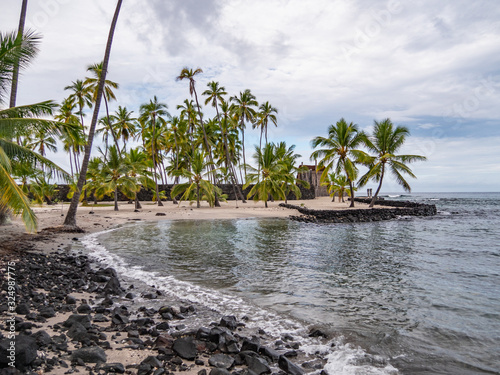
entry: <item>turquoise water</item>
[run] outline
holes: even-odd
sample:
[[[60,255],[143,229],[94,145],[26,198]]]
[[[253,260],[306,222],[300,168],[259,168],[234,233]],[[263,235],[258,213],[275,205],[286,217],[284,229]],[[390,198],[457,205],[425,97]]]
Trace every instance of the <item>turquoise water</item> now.
[[[198,299],[212,308],[234,309],[237,314],[253,308],[274,312],[273,319],[291,319],[305,326],[319,325],[344,345],[325,354],[330,359],[325,369],[332,374],[402,373],[407,374],[500,374],[500,193],[426,193],[407,196],[389,196],[385,199],[403,199],[435,204],[440,214],[429,218],[403,218],[388,222],[345,224],[315,224],[299,223],[283,219],[258,219],[207,221],[168,221],[130,226],[104,234],[99,239],[115,262],[119,261],[130,276],[144,278],[145,272],[158,280],[168,276],[165,288],[180,292],[188,285],[191,298]]]

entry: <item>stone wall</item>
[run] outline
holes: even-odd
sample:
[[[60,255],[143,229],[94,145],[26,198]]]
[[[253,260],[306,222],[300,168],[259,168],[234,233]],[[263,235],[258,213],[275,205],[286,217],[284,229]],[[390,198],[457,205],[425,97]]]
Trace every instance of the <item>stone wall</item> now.
[[[384,205],[394,207],[394,208],[353,209],[339,210],[314,210],[290,204],[279,204],[282,207],[298,210],[303,216],[290,216],[291,219],[304,222],[327,223],[342,223],[365,222],[388,220],[396,218],[400,216],[431,216],[436,214],[437,210],[435,205],[418,204],[414,202],[392,201],[385,201]],[[358,201],[363,200],[354,198]]]

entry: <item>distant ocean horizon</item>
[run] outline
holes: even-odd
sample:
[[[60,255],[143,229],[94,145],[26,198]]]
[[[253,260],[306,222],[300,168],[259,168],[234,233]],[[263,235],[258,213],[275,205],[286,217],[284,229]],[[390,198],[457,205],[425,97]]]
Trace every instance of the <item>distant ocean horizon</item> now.
[[[331,374],[500,374],[500,192],[417,193],[385,192],[380,195],[386,199],[407,200],[436,205],[439,213],[433,217],[402,217],[391,221],[343,224],[315,224],[294,222],[286,219],[248,219],[181,221],[167,220],[155,223],[139,223],[88,236],[83,241],[86,251],[97,260],[117,269],[130,283],[154,285],[171,297],[192,301],[218,313],[252,317],[248,325],[260,326],[277,337],[287,332],[302,337],[304,351],[321,352],[328,360],[324,369]],[[308,338],[307,331],[316,326],[329,333],[330,341],[326,343]]]

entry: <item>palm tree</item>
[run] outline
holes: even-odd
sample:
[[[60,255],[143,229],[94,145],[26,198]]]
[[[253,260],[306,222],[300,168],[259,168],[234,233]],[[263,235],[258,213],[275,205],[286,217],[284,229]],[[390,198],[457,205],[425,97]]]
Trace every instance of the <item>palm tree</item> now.
[[[70,162],[71,174],[72,178],[75,170],[77,174],[79,170],[79,164],[78,155],[83,150],[85,143],[85,139],[83,130],[80,125],[79,119],[73,112],[76,106],[71,99],[68,98],[63,100],[63,101],[59,108],[59,113],[53,117],[54,119],[65,124],[65,127],[61,129],[61,139],[63,143],[64,151],[70,154],[69,160]],[[75,167],[73,168],[73,162]]]
[[[135,182],[137,187],[134,192],[135,209],[137,210],[142,208],[142,207],[138,199],[137,194],[140,191],[141,187],[148,188],[154,187],[154,182],[151,177],[151,172],[147,169],[151,168],[152,164],[145,153],[138,148],[132,148],[125,156],[125,162],[127,166],[127,170],[128,176],[132,178]]]
[[[158,206],[164,206],[160,198],[159,190],[158,185],[157,176],[155,171],[159,163],[157,159],[157,148],[155,148],[156,142],[156,138],[157,126],[160,121],[164,121],[162,116],[166,116],[171,117],[167,110],[167,105],[159,102],[156,96],[148,103],[141,105],[140,110],[141,117],[143,121],[149,121],[152,130],[151,137],[151,149],[153,161],[153,165],[155,185],[156,199]]]
[[[219,86],[219,82],[212,81],[207,84],[208,89],[203,92],[202,95],[206,95],[207,97],[205,101],[205,105],[211,104],[216,110],[217,118],[220,122],[220,118],[218,108],[218,102],[220,103],[224,102],[223,95],[227,95],[227,93],[224,86]]]
[[[265,143],[268,144],[268,138],[267,136],[268,124],[270,120],[277,128],[277,119],[276,114],[278,114],[278,110],[270,105],[268,101],[264,102],[266,103],[261,104],[259,108],[260,112],[257,113],[256,120],[254,124],[253,123],[253,128],[259,127],[261,131],[260,140],[260,148],[262,143],[262,138],[263,132],[265,135]]]
[[[76,113],[79,114],[82,128],[85,129],[84,120],[83,118],[84,116],[83,110],[85,106],[92,107],[92,95],[89,86],[85,84],[85,82],[81,80],[77,80],[72,82],[72,84],[63,88],[66,90],[71,90],[73,93],[68,98],[78,103],[79,111]]]
[[[198,74],[203,73],[202,69],[200,68],[193,70],[186,67],[182,69],[180,75],[175,79],[181,81],[179,80],[189,79],[189,91],[191,96],[194,95],[198,111],[199,119],[201,127],[203,131],[205,145],[210,162],[209,165],[212,170],[212,176],[214,180],[214,183],[216,183],[215,168],[213,160],[212,151],[209,143],[205,126],[203,120],[201,110],[198,99],[195,87],[195,82],[194,77]],[[220,207],[216,193],[215,200],[215,206]]]
[[[29,205],[29,201],[25,194],[12,177],[13,170],[12,165],[18,163],[26,163],[34,167],[38,164],[45,166],[49,173],[57,173],[62,176],[69,177],[64,171],[52,162],[44,157],[12,140],[30,136],[36,130],[43,130],[49,135],[55,135],[59,133],[60,123],[38,117],[53,116],[53,111],[57,106],[52,100],[39,103],[0,110],[0,216],[10,210],[16,215],[20,214],[28,231],[36,231],[37,222],[36,217]],[[16,64],[21,68],[26,67],[35,55],[38,38],[31,33],[27,33],[22,38],[18,38],[14,32],[9,34],[0,34],[0,104],[3,100],[4,96],[11,84],[13,71]]]
[[[92,94],[92,100],[94,103],[97,99],[97,95],[99,79],[102,73],[103,69],[103,62],[88,65],[87,70],[93,73],[94,77],[86,77],[84,84]],[[118,83],[110,80],[105,80],[104,87],[104,91],[103,95],[105,106],[106,112],[106,116],[108,123],[111,123],[108,104],[112,100],[116,100],[116,97],[112,89],[118,89],[119,87]],[[116,147],[120,153],[120,149],[118,145],[117,137],[112,127],[110,127],[110,131],[113,137]]]
[[[118,192],[119,190],[129,197],[137,192],[138,186],[134,178],[129,175],[129,165],[131,164],[125,162],[115,146],[110,146],[108,159],[102,164],[100,173],[102,177],[102,183],[95,193],[98,197],[113,192],[114,200],[114,210],[118,212]]]
[[[249,89],[247,89],[243,92],[240,92],[239,96],[234,96],[229,99],[234,103],[232,107],[233,111],[237,116],[240,122],[239,124],[239,128],[242,134],[243,159],[245,178],[247,173],[246,169],[245,148],[245,139],[244,137],[245,121],[249,122],[253,122],[256,115],[256,110],[252,107],[258,107],[258,102],[254,99],[256,99]]]
[[[177,105],[177,109],[181,109],[181,118],[187,120],[189,125],[190,142],[192,147],[192,151],[194,154],[194,139],[193,141],[194,130],[196,123],[196,111],[194,107],[194,102],[191,100],[185,99],[182,105]]]
[[[354,207],[354,182],[357,178],[358,172],[357,163],[367,162],[370,157],[363,151],[356,148],[363,144],[365,137],[364,133],[360,132],[357,125],[353,124],[352,122],[348,124],[342,117],[335,125],[330,125],[328,129],[328,137],[315,137],[311,142],[312,149],[315,149],[320,146],[324,148],[314,151],[311,155],[311,159],[317,159],[322,158],[317,168],[324,168],[320,181],[324,181],[328,173],[333,170],[335,173],[339,174],[343,171],[346,175],[349,181],[351,196],[351,202],[350,207]]]
[[[285,142],[281,142],[276,145],[276,153],[282,168],[283,176],[283,188],[285,195],[285,203],[287,203],[288,194],[293,193],[296,199],[300,199],[302,193],[298,185],[301,185],[308,189],[310,188],[310,184],[306,181],[302,180],[297,177],[299,173],[308,170],[306,166],[296,166],[297,159],[302,155],[294,153],[295,145],[288,147]]]
[[[53,204],[52,200],[57,191],[57,185],[49,183],[47,178],[43,173],[35,178],[35,182],[31,186],[31,191],[34,197],[34,201],[39,204],[43,204],[44,201],[46,201],[48,206]]]
[[[56,152],[57,150],[56,140],[54,136],[50,134],[47,134],[47,131],[43,129],[37,129],[34,134],[34,138],[30,144],[30,148],[34,149],[38,149],[38,153],[45,158],[47,150],[49,151]],[[43,171],[43,165],[42,168]]]
[[[185,169],[176,173],[190,181],[188,182],[176,185],[171,192],[172,199],[182,194],[180,201],[196,198],[197,204],[197,208],[201,208],[200,201],[203,199],[207,200],[211,208],[215,205],[215,195],[221,195],[221,192],[219,188],[211,183],[208,177],[209,172],[205,172],[209,169],[209,165],[205,161],[205,155],[196,149],[192,159],[192,170],[190,171]]]
[[[254,201],[265,201],[265,207],[268,208],[267,202],[270,196],[274,199],[285,199],[285,193],[283,183],[286,179],[285,173],[275,143],[269,143],[262,149],[255,147],[254,159],[260,167],[260,169],[256,169],[248,165],[248,169],[252,172],[247,175],[247,179],[243,188],[246,189],[250,184],[254,184],[247,196],[248,199],[252,197]]]
[[[106,47],[101,76],[100,75],[97,94],[92,121],[89,131],[88,141],[85,149],[85,153],[77,185],[77,190],[73,197],[64,222],[64,225],[70,227],[76,227],[76,215],[78,203],[83,186],[85,182],[86,174],[90,157],[95,130],[97,122],[101,99],[103,93],[105,81],[113,37],[115,27],[117,22],[122,0],[117,0],[117,3],[113,19],[111,25]]]
[[[405,191],[410,192],[411,190],[410,186],[402,174],[408,174],[410,177],[417,178],[406,164],[416,161],[425,161],[427,157],[416,155],[397,155],[398,150],[402,147],[406,139],[410,134],[409,129],[403,126],[398,126],[395,128],[389,117],[380,122],[374,121],[375,124],[372,136],[366,138],[365,143],[369,150],[375,154],[370,164],[370,169],[365,175],[361,177],[359,184],[362,186],[372,179],[379,183],[378,187],[372,199],[369,207],[373,207],[382,186],[383,180],[387,169],[395,178],[398,184],[402,186]]]
[[[119,106],[115,113],[112,117],[113,123],[113,127],[115,127],[117,131],[117,138],[121,138],[123,142],[123,148],[126,153],[126,144],[130,138],[134,136],[136,131],[135,122],[136,118],[133,118],[132,115],[133,111],[128,111],[126,107]]]
[[[327,187],[328,192],[332,198],[332,202],[334,202],[334,198],[337,193],[339,199],[339,203],[344,201],[344,196],[348,186],[349,186],[349,181],[345,175],[339,175],[333,172],[329,173],[321,184],[322,185]],[[350,191],[347,192],[350,193]]]

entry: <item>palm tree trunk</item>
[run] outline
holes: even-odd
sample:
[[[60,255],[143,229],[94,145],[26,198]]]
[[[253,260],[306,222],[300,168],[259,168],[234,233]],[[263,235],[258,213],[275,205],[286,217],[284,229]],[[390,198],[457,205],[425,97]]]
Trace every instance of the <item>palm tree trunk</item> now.
[[[119,210],[118,207],[118,191],[117,187],[115,187],[114,192],[114,211],[118,211]]]
[[[243,125],[244,127],[243,119],[242,122],[241,130],[242,134],[242,144],[243,156],[244,172],[245,180],[242,182],[244,183],[246,182],[246,178],[247,174],[246,167],[245,148],[245,144],[244,131]]]
[[[97,95],[97,99],[95,104],[93,116],[89,132],[88,141],[85,147],[85,153],[81,168],[76,190],[72,198],[64,223],[65,226],[76,227],[76,215],[81,191],[85,182],[92,146],[96,126],[97,122],[101,99],[103,92],[112,43],[115,27],[117,22],[122,0],[117,0],[117,3],[113,19],[111,25],[108,37],[103,64],[103,71],[99,80]]]
[[[380,182],[378,187],[373,197],[369,206],[371,209],[374,205],[376,200],[381,189],[384,175],[385,169],[385,164],[382,164],[382,169],[380,178]]]
[[[154,145],[155,141],[156,123],[155,119],[155,115],[153,115],[153,135],[151,143],[152,154],[153,166],[153,174],[155,182],[156,199],[157,201],[158,206],[163,206],[163,204],[161,201],[159,193],[159,189],[158,184],[156,172],[156,164],[155,155],[156,151]]]
[[[197,185],[197,208],[198,208],[202,207],[200,205],[200,188],[198,182]]]
[[[10,104],[9,108],[12,108],[16,106],[17,90],[18,85],[19,69],[19,62],[18,60],[14,66],[12,77],[12,84],[11,89]],[[23,0],[22,5],[18,30],[17,38],[22,38],[23,35],[27,9],[27,0]]]
[[[142,208],[142,207],[138,199],[137,193],[135,193],[135,200],[134,198],[135,204],[135,209],[138,210]]]
[[[349,183],[351,196],[351,203],[349,207],[355,207],[354,202],[354,191],[353,184],[351,179],[349,179]]]

